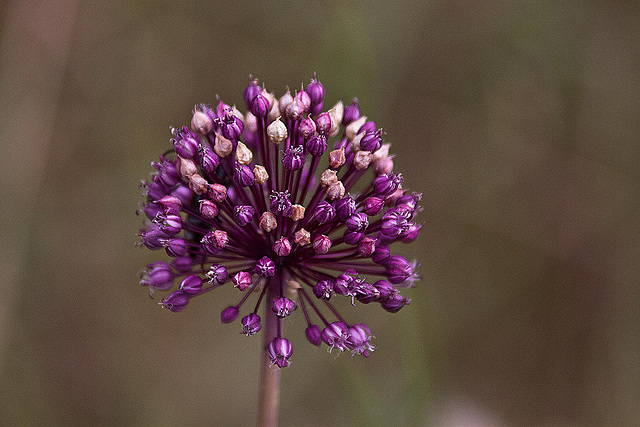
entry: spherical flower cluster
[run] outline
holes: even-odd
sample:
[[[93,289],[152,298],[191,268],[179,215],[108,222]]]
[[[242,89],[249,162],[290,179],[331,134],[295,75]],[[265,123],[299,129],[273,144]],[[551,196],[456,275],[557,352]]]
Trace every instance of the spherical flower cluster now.
[[[403,175],[393,172],[393,159],[382,139],[384,132],[360,112],[356,99],[346,107],[341,102],[323,112],[324,86],[315,78],[292,95],[288,90],[279,100],[252,79],[244,92],[245,114],[221,101],[214,107],[202,104],[195,106],[190,127],[173,128],[172,149],[151,165],[157,170],[143,184],[146,201],[140,210],[148,219],[140,232],[141,244],[152,250],[164,250],[171,260],[152,262],[142,274],[141,285],[150,287],[150,292],[174,290],[161,301],[161,306],[174,312],[182,311],[193,299],[221,286],[234,286],[241,294],[238,301],[221,311],[221,323],[232,323],[245,311],[241,332],[248,336],[261,332],[263,321],[258,313],[262,302],[266,302],[265,316],[274,316],[278,332],[267,348],[272,365],[288,367],[293,346],[282,334],[282,322],[299,308],[306,322],[305,336],[312,344],[366,356],[374,349],[368,325],[348,322],[332,304],[335,297],[346,297],[353,305],[375,303],[394,314],[410,302],[398,289],[415,285],[417,264],[389,251],[393,242],[411,242],[419,235],[420,225],[413,221],[419,210],[420,195],[403,190]],[[250,299],[256,300],[252,309],[244,310]]]

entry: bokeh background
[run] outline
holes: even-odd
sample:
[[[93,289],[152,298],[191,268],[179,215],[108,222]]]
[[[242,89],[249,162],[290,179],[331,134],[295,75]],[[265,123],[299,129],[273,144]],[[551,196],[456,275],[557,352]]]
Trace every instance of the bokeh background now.
[[[413,303],[394,316],[374,307],[354,308],[348,318],[369,322],[379,347],[369,359],[332,356],[306,343],[298,318],[287,329],[295,347],[293,364],[282,373],[281,425],[638,425],[640,393],[640,4],[636,1],[375,1],[261,2],[42,0],[0,1],[0,281],[0,425],[252,425],[255,421],[261,340],[240,337],[236,325],[219,325],[219,313],[232,297],[222,290],[177,315],[160,309],[138,284],[138,270],[161,254],[133,247],[142,219],[134,214],[142,198],[138,183],[151,172],[150,162],[168,147],[169,126],[187,124],[193,104],[214,101],[217,93],[227,102],[242,105],[242,93],[251,72],[279,96],[317,74],[327,89],[327,105],[357,96],[363,112],[385,128],[408,187],[423,193],[422,238],[400,250],[421,262],[422,282],[408,293]]]

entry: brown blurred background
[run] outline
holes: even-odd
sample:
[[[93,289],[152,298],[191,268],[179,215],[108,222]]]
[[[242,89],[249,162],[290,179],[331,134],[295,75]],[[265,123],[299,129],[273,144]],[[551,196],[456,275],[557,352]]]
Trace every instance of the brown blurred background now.
[[[369,359],[334,357],[306,343],[300,318],[285,326],[295,348],[293,364],[283,372],[281,425],[638,425],[640,421],[640,184],[640,3],[568,1],[496,2],[439,1],[285,2],[269,5],[256,2],[150,1],[13,0],[0,2],[0,215],[2,227],[0,242],[0,425],[251,425],[255,420],[260,339],[239,337],[237,325],[220,325],[219,313],[232,297],[224,289],[178,314],[159,309],[137,282],[139,269],[162,254],[133,247],[142,219],[134,214],[142,198],[136,185],[151,172],[150,162],[168,147],[169,126],[189,123],[189,111],[196,102],[214,102],[217,93],[227,102],[240,104],[250,72],[280,96],[286,87],[309,82],[315,70],[327,89],[327,105],[358,96],[363,112],[385,128],[408,186],[423,193],[422,238],[400,251],[421,261],[422,282],[410,293],[412,305],[393,316],[376,307],[353,308],[347,316],[370,323],[378,348]]]

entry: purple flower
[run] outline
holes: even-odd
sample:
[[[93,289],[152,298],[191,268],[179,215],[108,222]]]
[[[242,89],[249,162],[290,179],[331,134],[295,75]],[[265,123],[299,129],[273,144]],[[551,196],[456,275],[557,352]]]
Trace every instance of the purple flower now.
[[[157,261],[148,265],[139,282],[151,292],[169,291],[159,305],[176,313],[185,309],[190,300],[231,282],[242,294],[219,315],[222,323],[233,323],[243,311],[241,333],[248,336],[261,332],[263,320],[277,324],[277,332],[266,348],[273,366],[288,367],[293,345],[285,338],[286,316],[305,319],[304,335],[311,344],[368,356],[373,349],[371,331],[364,323],[350,322],[332,305],[336,298],[346,298],[353,304],[379,304],[385,311],[396,312],[411,302],[398,289],[412,287],[417,279],[416,263],[390,251],[395,242],[407,243],[417,239],[421,226],[416,220],[421,195],[404,191],[402,175],[394,172],[388,144],[382,144],[381,131],[361,114],[356,100],[344,108],[341,103],[323,113],[325,87],[316,79],[293,95],[288,91],[278,100],[261,88],[257,80],[251,80],[243,94],[246,114],[220,101],[215,108],[201,103],[194,108],[190,127],[173,128],[173,152],[152,163],[155,173],[142,185],[146,199],[138,212],[147,218],[139,234],[141,244],[152,250],[165,249],[172,262]],[[256,313],[268,304],[262,318]],[[297,306],[303,315],[292,313]]]

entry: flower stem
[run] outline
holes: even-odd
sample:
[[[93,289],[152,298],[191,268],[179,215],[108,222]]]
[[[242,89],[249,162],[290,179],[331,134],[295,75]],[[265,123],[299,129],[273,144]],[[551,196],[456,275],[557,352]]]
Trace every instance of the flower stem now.
[[[277,366],[272,368],[267,349],[269,344],[277,335],[277,318],[269,311],[275,296],[270,280],[265,286],[269,286],[267,293],[267,301],[265,313],[264,332],[264,345],[262,357],[262,362],[260,382],[258,414],[257,426],[261,427],[274,427],[277,425],[279,401],[280,370]]]

